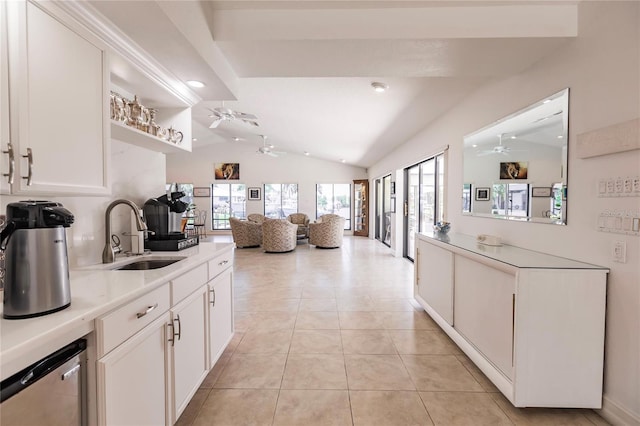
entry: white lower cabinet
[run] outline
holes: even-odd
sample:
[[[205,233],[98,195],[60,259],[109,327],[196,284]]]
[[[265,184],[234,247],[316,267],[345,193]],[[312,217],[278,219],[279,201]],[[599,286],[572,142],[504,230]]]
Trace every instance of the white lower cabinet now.
[[[209,361],[211,368],[215,364],[220,357],[234,334],[233,311],[233,277],[231,269],[227,269],[208,283],[209,296],[209,333],[210,337],[209,354]]]
[[[451,326],[454,322],[453,301],[453,290],[454,256],[451,252],[435,246],[419,239],[416,239],[416,254],[414,258],[416,263],[415,274],[416,272],[416,290],[424,300],[428,302]]]
[[[105,356],[97,360],[98,388],[98,425],[108,425],[155,426],[168,424],[166,407],[167,373],[166,369],[167,361],[167,326],[170,314],[166,313]]]
[[[602,408],[602,399],[607,268],[510,246],[492,247],[478,244],[474,237],[457,234],[441,237],[417,234],[414,296],[436,322],[495,385],[515,407]]]
[[[510,379],[513,379],[513,329],[515,309],[515,276],[460,256],[456,258],[455,271],[455,328],[484,355],[493,362],[500,371]]]
[[[192,268],[162,285],[96,319],[97,424],[102,426],[121,425],[141,426],[145,425],[170,426],[176,422],[233,336],[233,250],[226,250],[213,259]]]
[[[208,372],[207,345],[208,340],[206,331],[207,295],[207,287],[206,284],[171,309],[171,314],[173,334],[171,345],[172,413],[172,423],[175,423],[206,376]]]

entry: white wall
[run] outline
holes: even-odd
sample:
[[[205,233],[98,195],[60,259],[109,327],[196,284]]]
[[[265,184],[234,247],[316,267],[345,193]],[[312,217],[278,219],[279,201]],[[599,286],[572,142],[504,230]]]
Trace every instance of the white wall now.
[[[68,254],[70,267],[83,266],[100,263],[105,241],[105,209],[114,199],[123,198],[131,200],[141,208],[147,199],[164,193],[165,179],[165,155],[113,140],[111,148],[111,168],[112,195],[108,197],[46,197],[40,196],[36,198],[60,202],[74,214],[75,221],[67,231]],[[130,250],[130,239],[121,233],[130,231],[130,209],[125,206],[117,206],[112,212],[112,233],[119,235],[124,250]],[[33,198],[26,196],[3,196],[0,202],[0,211],[5,212],[7,203]]]
[[[580,2],[580,36],[566,43],[552,55],[519,74],[483,87],[370,169],[370,177],[376,177],[413,163],[444,144],[449,144],[446,218],[452,223],[453,232],[469,234],[487,233],[501,236],[507,243],[553,254],[609,267],[605,358],[604,415],[620,424],[640,424],[640,237],[596,232],[597,214],[606,209],[639,211],[640,198],[597,198],[597,181],[603,178],[640,173],[640,150],[586,159],[576,157],[576,135],[640,116],[640,2]],[[568,191],[568,226],[562,226],[504,221],[494,219],[463,216],[461,212],[462,164],[462,141],[464,136],[565,87],[570,87]],[[616,240],[627,243],[627,264],[615,263],[611,260],[612,245]],[[402,244],[401,239],[394,239],[395,244]]]
[[[315,220],[316,208],[316,183],[351,183],[355,179],[367,179],[366,169],[289,153],[276,158],[255,153],[259,145],[244,141],[237,142],[219,143],[193,149],[193,153],[167,154],[167,182],[193,183],[195,187],[207,187],[214,183],[241,183],[251,187],[263,188],[264,183],[298,183],[299,212],[306,213],[312,221]],[[240,181],[214,181],[214,163],[240,163]],[[264,193],[261,201],[247,201],[247,214],[263,212]],[[193,198],[197,208],[210,210],[211,198]],[[208,221],[208,231],[212,230],[210,221]]]

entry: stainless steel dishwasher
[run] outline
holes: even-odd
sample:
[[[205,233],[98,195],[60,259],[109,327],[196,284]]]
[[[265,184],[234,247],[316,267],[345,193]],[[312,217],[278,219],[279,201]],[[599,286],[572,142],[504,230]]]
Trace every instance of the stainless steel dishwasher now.
[[[82,425],[86,424],[85,401],[86,340],[79,339],[6,379],[0,383],[0,426],[43,426]]]

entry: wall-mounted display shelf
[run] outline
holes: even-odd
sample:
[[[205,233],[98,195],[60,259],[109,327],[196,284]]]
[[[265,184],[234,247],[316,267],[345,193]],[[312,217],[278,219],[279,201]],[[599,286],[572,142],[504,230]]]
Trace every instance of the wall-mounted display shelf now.
[[[168,153],[191,152],[190,142],[184,141],[180,144],[173,143],[161,138],[152,135],[148,133],[126,125],[124,123],[111,120],[111,138],[127,143],[128,143],[158,152]]]

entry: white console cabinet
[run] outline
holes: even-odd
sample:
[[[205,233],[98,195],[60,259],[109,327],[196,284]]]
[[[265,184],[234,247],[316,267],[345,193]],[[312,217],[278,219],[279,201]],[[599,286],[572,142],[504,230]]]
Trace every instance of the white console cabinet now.
[[[456,234],[445,236],[417,234],[414,295],[416,299],[440,326],[516,407],[601,408],[602,398],[607,268],[505,245],[500,247],[486,246],[477,243],[474,237]]]

